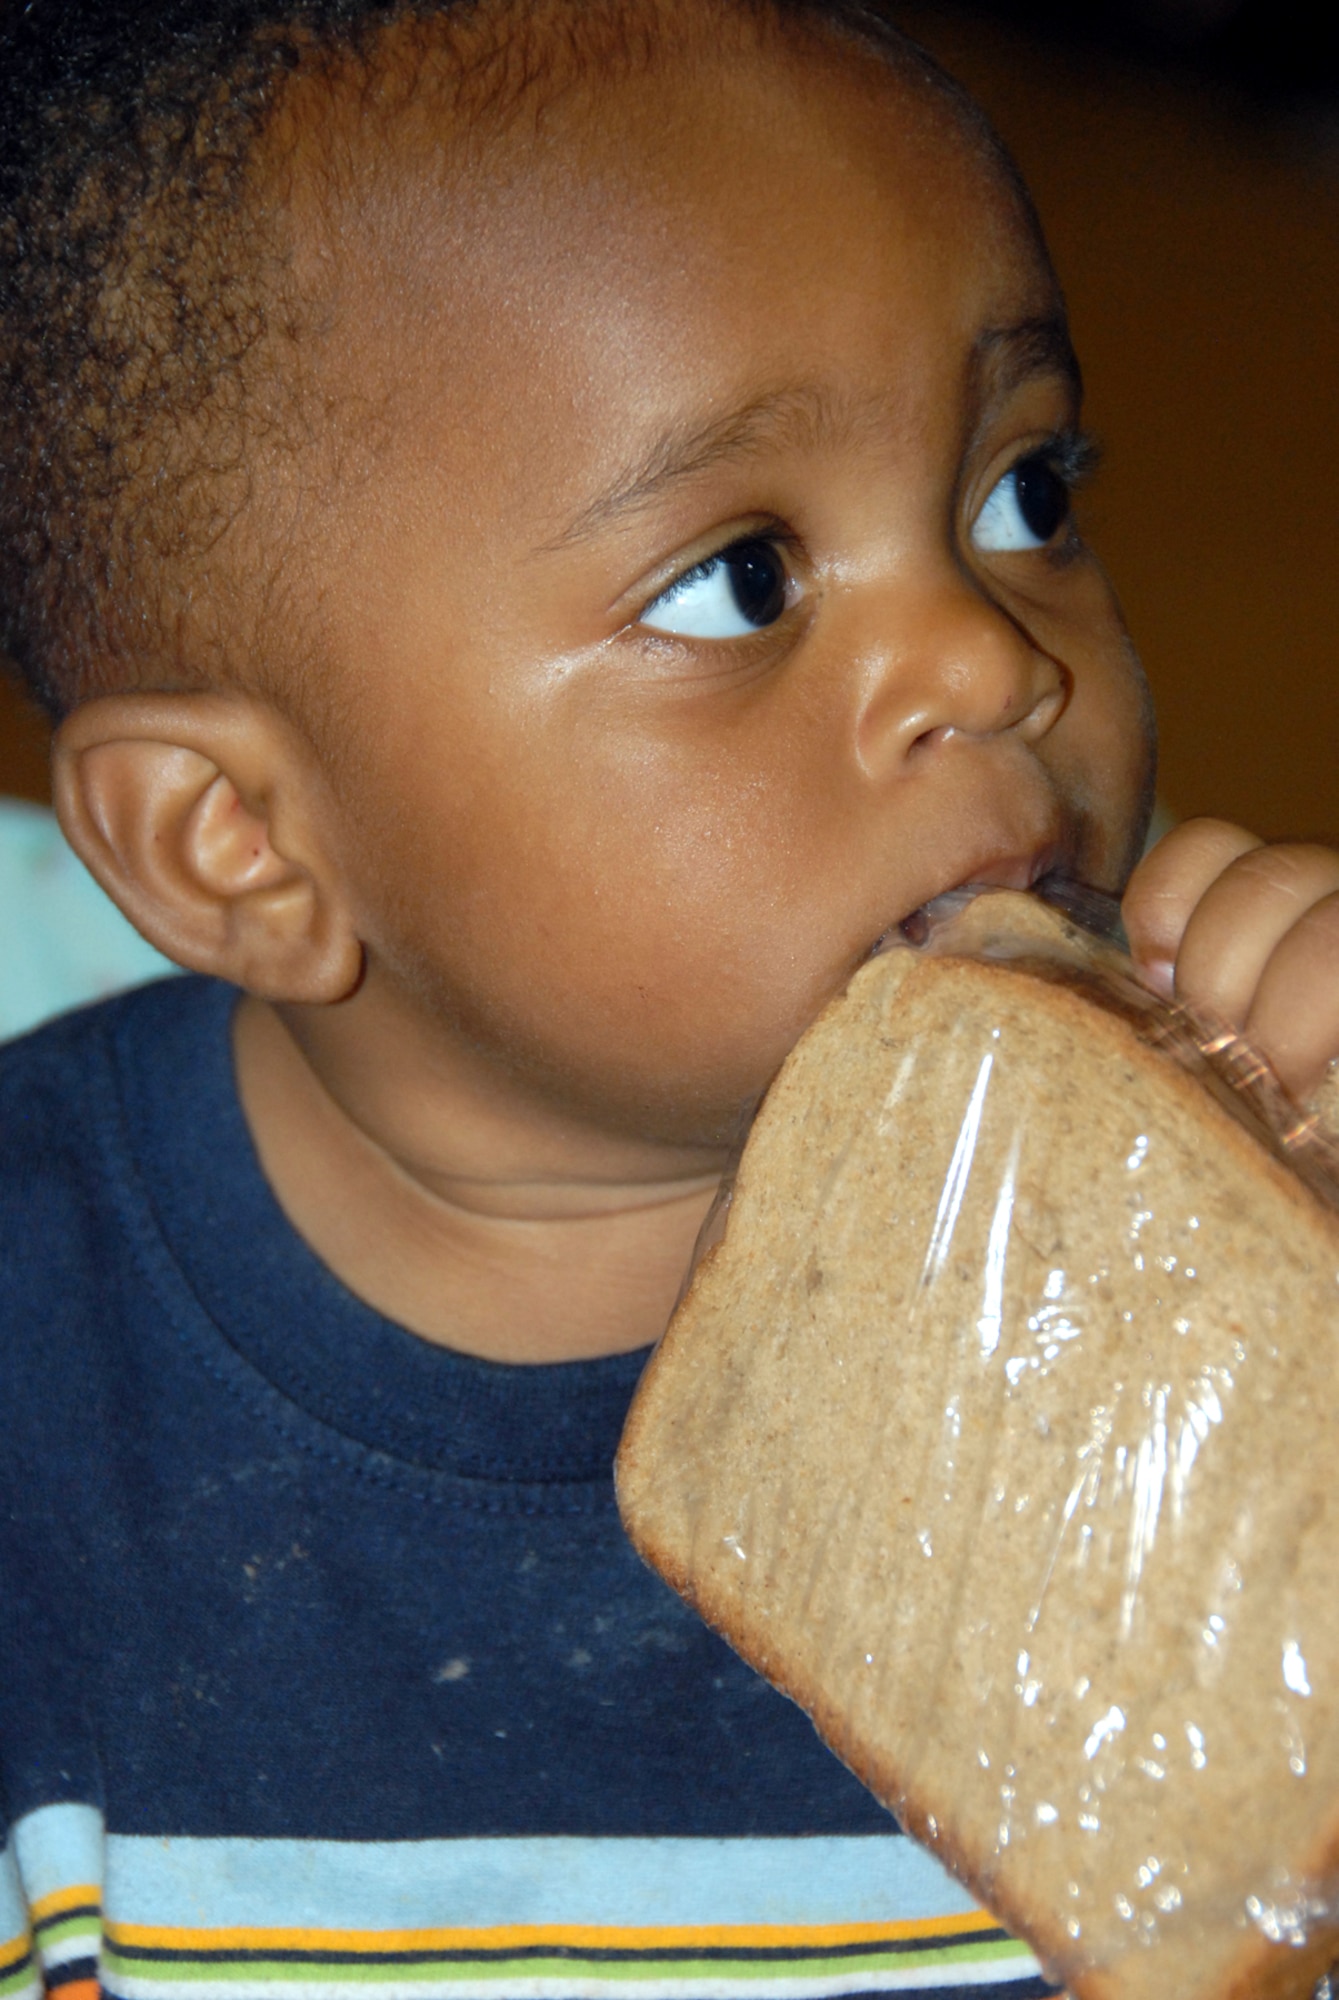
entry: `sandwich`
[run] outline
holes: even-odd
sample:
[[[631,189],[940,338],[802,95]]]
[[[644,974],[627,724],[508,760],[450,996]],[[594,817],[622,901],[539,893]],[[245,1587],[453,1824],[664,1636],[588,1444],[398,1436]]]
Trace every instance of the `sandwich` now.
[[[1299,1116],[1237,1039],[1196,1025],[1144,992],[1116,949],[1038,899],[1000,891],[967,901],[917,949],[902,945],[871,960],[800,1042],[765,1098],[738,1166],[726,1212],[642,1381],[617,1459],[618,1502],[636,1548],[757,1670],[804,1708],[831,1749],[1081,2000],[1301,2000],[1339,1957],[1339,1221],[1334,1149],[1317,1119]]]

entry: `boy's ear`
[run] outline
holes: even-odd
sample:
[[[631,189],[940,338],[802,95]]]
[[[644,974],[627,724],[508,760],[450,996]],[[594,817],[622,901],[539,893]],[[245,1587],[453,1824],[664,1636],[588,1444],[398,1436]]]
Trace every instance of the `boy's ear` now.
[[[338,869],[321,836],[328,819],[329,797],[312,753],[292,726],[252,696],[189,694],[104,696],[75,709],[57,731],[53,752],[53,797],[64,835],[101,885],[140,932],[169,958],[273,1000],[317,1003],[343,999],[358,986],[364,959]]]

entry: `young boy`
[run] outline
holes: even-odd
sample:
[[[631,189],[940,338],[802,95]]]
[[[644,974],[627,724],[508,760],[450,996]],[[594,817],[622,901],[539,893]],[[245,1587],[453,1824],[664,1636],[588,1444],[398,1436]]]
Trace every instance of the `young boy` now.
[[[608,1466],[646,1347],[662,1329],[741,1108],[881,935],[953,884],[1030,882],[1054,868],[1119,891],[1140,850],[1153,768],[1147,698],[1108,585],[1072,524],[1068,490],[1086,458],[1064,311],[1026,198],[978,114],[862,0],[149,1],[37,0],[3,16],[2,579],[6,645],[59,716],[55,792],[69,839],[150,941],[198,973],[52,1026],[4,1059],[3,1392],[10,1449],[2,1542],[0,1981],[146,1995],[292,1991],[542,1995],[1047,1991],[1031,1965],[822,1749],[803,1717],[752,1677],[628,1552],[614,1514]],[[1240,1019],[1304,1096],[1339,1050],[1339,858],[1200,822],[1166,842],[1133,878],[1125,914],[1149,978]]]

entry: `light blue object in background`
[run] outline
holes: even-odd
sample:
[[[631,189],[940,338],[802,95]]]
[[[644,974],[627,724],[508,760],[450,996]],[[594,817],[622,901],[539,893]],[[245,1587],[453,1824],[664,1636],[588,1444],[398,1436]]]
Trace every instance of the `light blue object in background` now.
[[[66,843],[53,814],[41,806],[0,798],[0,1039],[16,1036],[49,1017],[123,989],[178,970],[139,936],[97,885]]]

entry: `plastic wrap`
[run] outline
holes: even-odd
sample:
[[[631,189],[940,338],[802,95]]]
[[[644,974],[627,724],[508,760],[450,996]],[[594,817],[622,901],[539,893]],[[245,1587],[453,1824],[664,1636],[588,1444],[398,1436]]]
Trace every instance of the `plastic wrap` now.
[[[768,1095],[687,1296],[645,1378],[619,1457],[619,1501],[640,1550],[756,1666],[806,1708],[839,1756],[1037,1952],[1049,1974],[1081,2000],[1219,2000],[1310,1995],[1339,1953],[1339,1504],[1333,1496],[1339,1374],[1339,1155],[1321,1118],[1298,1110],[1242,1041],[1154,999],[1116,944],[1025,898],[1002,893],[934,908],[806,1036]]]

